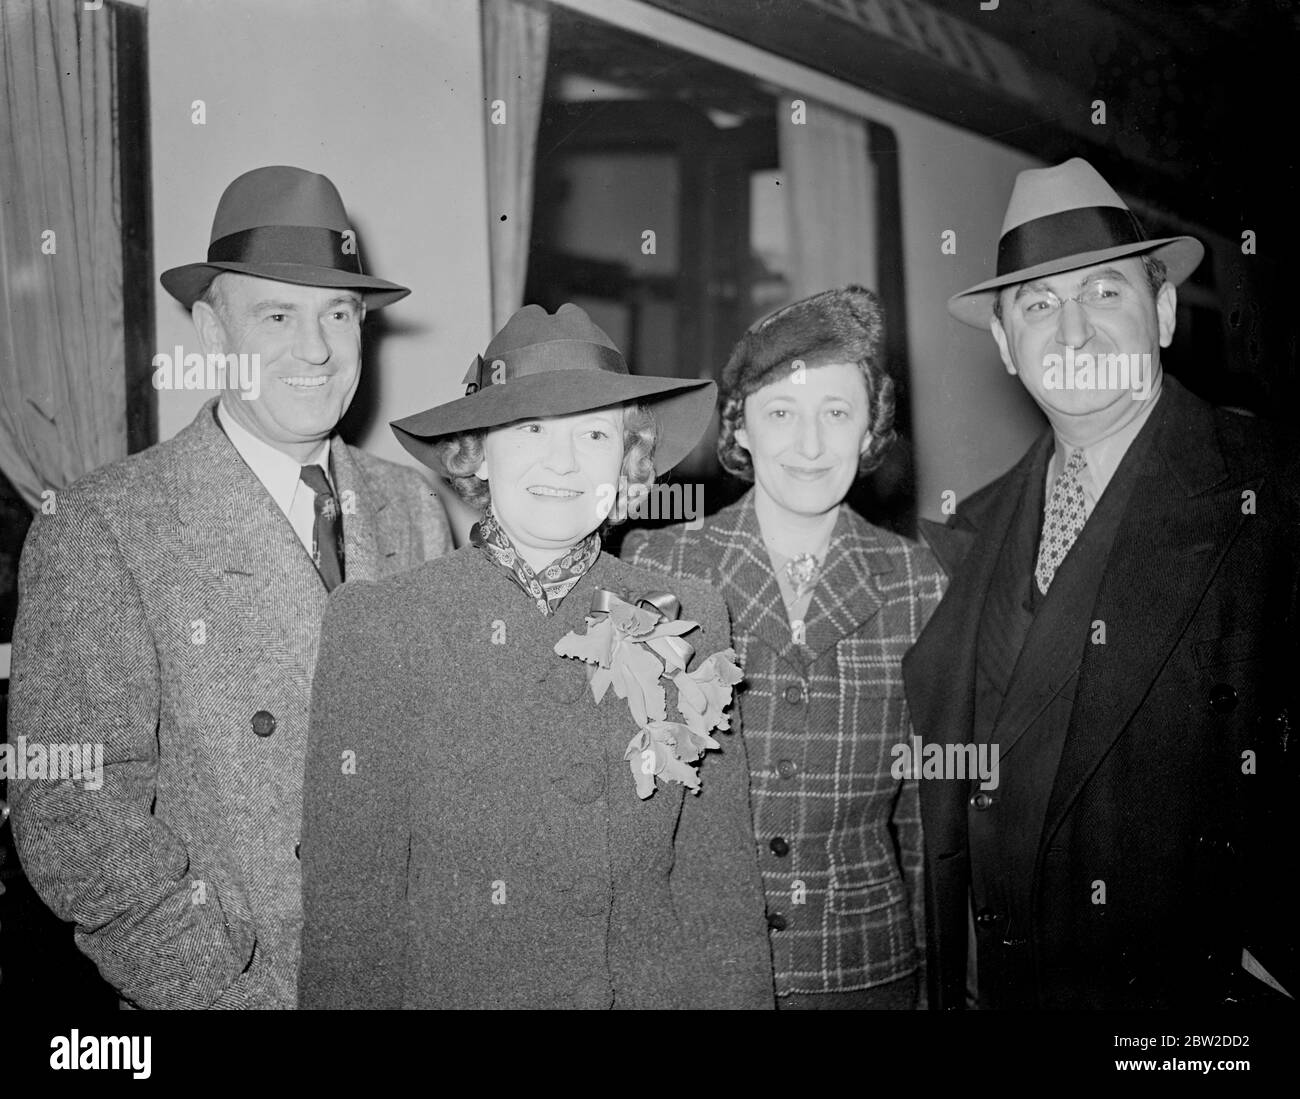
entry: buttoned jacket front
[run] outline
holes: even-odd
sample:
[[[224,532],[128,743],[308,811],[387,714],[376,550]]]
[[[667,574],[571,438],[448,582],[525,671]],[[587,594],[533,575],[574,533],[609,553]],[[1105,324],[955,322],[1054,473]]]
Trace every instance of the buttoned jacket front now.
[[[896,777],[894,746],[907,744],[911,729],[901,681],[901,660],[941,597],[941,572],[928,550],[865,521],[845,505],[841,508],[819,579],[801,629],[789,623],[759,526],[752,491],[706,520],[698,531],[680,525],[651,533],[633,531],[624,542],[623,556],[633,564],[708,583],[723,595],[731,612],[736,649],[747,671],[740,697],[740,717],[749,751],[756,849],[764,880],[778,992],[842,992],[872,987],[913,974],[923,958],[920,818],[915,781]]]

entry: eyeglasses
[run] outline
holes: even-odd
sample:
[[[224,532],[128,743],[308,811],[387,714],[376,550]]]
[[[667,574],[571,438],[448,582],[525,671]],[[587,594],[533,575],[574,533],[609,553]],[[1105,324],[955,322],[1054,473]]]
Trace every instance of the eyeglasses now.
[[[1125,304],[1132,287],[1126,282],[1115,277],[1099,277],[1088,281],[1076,295],[1062,298],[1052,291],[1044,288],[1023,290],[1015,299],[1013,307],[1025,322],[1034,325],[1042,324],[1053,320],[1058,316],[1066,301],[1075,301],[1090,312],[1113,310]]]

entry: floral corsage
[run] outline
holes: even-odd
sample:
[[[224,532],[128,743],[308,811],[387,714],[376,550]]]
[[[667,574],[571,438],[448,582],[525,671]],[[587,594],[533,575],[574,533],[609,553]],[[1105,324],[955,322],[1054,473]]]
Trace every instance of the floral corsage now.
[[[554,647],[559,655],[587,662],[593,698],[599,703],[611,685],[616,695],[626,700],[638,730],[629,743],[626,753],[640,799],[650,798],[656,789],[656,778],[664,783],[677,782],[698,792],[701,784],[696,768],[705,751],[721,747],[708,733],[731,728],[726,709],[731,701],[733,686],[744,678],[731,648],[713,653],[693,671],[686,670],[695,649],[681,636],[699,628],[698,623],[680,618],[680,602],[669,592],[652,592],[624,597],[600,588],[595,594],[584,634],[569,632]],[[685,723],[667,721],[666,678],[677,687],[677,709]]]

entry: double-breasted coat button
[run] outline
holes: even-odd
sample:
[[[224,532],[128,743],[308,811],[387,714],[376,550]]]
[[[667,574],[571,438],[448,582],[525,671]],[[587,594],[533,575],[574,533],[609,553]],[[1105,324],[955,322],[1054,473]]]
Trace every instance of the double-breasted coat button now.
[[[793,760],[789,759],[781,759],[778,763],[777,768],[779,775],[783,778],[787,779],[791,778],[797,773],[799,768],[797,763]]]
[[[767,917],[767,923],[770,930],[777,931],[782,931],[788,927],[788,922],[785,916],[778,912],[770,912]]]
[[[770,849],[775,856],[780,857],[784,857],[789,853],[790,847],[787,841],[782,836],[776,836],[771,839],[769,843]]]
[[[994,795],[981,791],[971,797],[969,800],[970,805],[978,811],[984,811],[990,808],[995,803],[996,799]]]
[[[1209,704],[1212,711],[1219,714],[1225,714],[1231,712],[1236,706],[1238,699],[1237,693],[1231,685],[1224,683],[1219,683],[1212,688],[1209,695]]]
[[[273,714],[264,710],[259,710],[252,717],[251,723],[253,731],[257,736],[265,738],[270,736],[276,731],[277,721]]]
[[[799,684],[790,684],[784,689],[783,696],[786,702],[792,704],[798,704],[802,702],[804,697],[803,687]]]

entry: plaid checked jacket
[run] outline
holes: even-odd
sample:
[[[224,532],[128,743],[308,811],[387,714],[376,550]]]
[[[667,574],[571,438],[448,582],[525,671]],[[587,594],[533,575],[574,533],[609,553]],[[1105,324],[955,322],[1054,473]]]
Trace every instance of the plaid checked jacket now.
[[[900,664],[942,596],[943,574],[929,550],[866,522],[846,505],[841,509],[800,639],[794,637],[759,529],[752,488],[740,501],[707,519],[697,532],[683,527],[628,533],[622,555],[632,564],[710,583],[722,593],[732,615],[734,644],[745,674],[737,706],[749,757],[756,846],[766,894],[777,994],[839,992],[869,988],[911,975],[925,962],[921,827],[916,782],[891,776],[892,748],[912,735]]]

